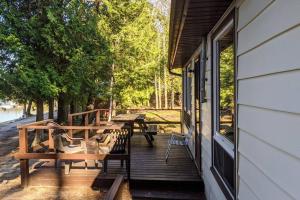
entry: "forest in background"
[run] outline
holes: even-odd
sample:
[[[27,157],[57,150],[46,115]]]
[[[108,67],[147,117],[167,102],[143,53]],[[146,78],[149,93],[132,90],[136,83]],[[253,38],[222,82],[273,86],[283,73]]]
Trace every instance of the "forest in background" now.
[[[167,67],[168,31],[168,18],[169,6],[167,0],[113,0],[91,1],[69,0],[38,0],[32,1],[18,0],[14,1],[0,0],[0,99],[8,99],[25,104],[29,113],[32,102],[37,106],[37,120],[43,120],[43,105],[47,104],[49,108],[49,117],[53,119],[54,101],[58,103],[58,121],[63,122],[67,120],[67,114],[87,110],[89,105],[94,105],[94,108],[133,108],[142,107],[171,108],[175,106],[176,99],[180,99],[181,87],[181,81],[180,77],[171,76],[168,72]]]

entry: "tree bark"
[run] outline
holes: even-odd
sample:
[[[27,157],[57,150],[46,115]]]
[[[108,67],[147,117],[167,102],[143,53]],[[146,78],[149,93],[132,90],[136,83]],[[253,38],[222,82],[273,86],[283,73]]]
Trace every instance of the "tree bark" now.
[[[52,98],[51,97],[48,101],[48,105],[49,109],[48,116],[49,119],[54,119],[54,99]]]
[[[44,111],[43,104],[43,100],[39,99],[36,101],[37,110],[36,119],[36,121],[40,121],[44,120]]]
[[[164,108],[167,109],[168,107],[168,101],[167,86],[167,71],[166,73],[167,67],[164,67]]]
[[[44,116],[43,101],[42,99],[37,99],[39,100],[36,100],[37,111],[36,116],[36,121],[40,121],[44,120]],[[35,132],[35,136],[33,141],[31,145],[33,147],[39,144],[41,140],[41,136],[43,132],[43,130],[36,130]]]
[[[27,114],[26,116],[26,110],[27,102],[26,100],[23,104],[23,118],[26,118]]]
[[[73,100],[70,105],[70,113],[76,113],[77,111],[77,105],[75,104],[77,104],[75,100]]]
[[[155,73],[155,106],[157,110],[159,106],[158,103],[158,90],[157,92],[158,89],[157,84],[158,86],[157,81],[157,77]]]
[[[29,100],[26,112],[26,115],[28,116],[32,115],[31,114],[32,100]]]
[[[171,109],[174,109],[174,91],[172,88],[171,93]],[[174,78],[171,74],[172,78],[171,76],[171,88],[175,87],[174,86]]]
[[[163,108],[162,107],[161,91],[161,85],[160,74],[159,72],[158,83],[158,101],[159,109]]]
[[[64,93],[60,93],[58,97],[58,106],[57,121],[60,123],[67,122],[68,114],[69,113],[68,104],[66,99],[66,95]]]
[[[113,97],[113,93],[114,77],[114,69],[115,67],[113,62],[112,67],[112,71],[110,85],[110,97],[109,112],[108,121],[111,121],[112,116],[116,115],[115,114],[114,108],[115,106],[115,102]]]
[[[167,86],[167,67],[165,66],[163,66],[164,70],[164,84],[163,89],[164,87],[164,108],[167,109],[168,107],[168,101]],[[166,40],[165,35],[164,33],[162,38],[163,40],[163,56],[164,60],[166,59],[165,55],[166,55],[165,51],[166,47],[165,49],[166,45]]]

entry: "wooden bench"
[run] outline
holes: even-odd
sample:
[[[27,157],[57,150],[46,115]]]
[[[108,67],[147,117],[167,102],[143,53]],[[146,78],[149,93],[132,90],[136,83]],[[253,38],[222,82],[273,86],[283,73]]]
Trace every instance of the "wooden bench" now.
[[[124,159],[126,163],[127,178],[130,179],[130,141],[129,143],[130,135],[129,137],[130,132],[128,129],[124,128],[125,129],[118,130],[108,129],[105,133],[107,134],[114,135],[115,139],[113,140],[115,140],[110,149],[110,151],[106,156],[104,160],[103,167],[104,174],[105,173],[107,173],[108,169],[108,161],[111,160],[120,160],[121,167],[125,166],[124,165]]]
[[[108,191],[104,198],[104,200],[112,200],[116,199],[117,196],[121,185],[124,179],[124,176],[122,175],[118,175],[114,181],[112,185]]]

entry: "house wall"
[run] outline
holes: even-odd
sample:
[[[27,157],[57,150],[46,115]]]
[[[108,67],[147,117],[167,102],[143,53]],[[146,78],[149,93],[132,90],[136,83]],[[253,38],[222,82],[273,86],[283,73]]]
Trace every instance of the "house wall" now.
[[[188,145],[191,152],[194,158],[195,158],[195,114],[194,110],[195,106],[195,84],[194,86],[195,78],[194,73],[192,73],[190,74],[192,83],[191,86],[191,115],[190,113],[191,121],[191,126],[189,127],[186,126],[184,122],[183,125],[183,132],[186,134],[188,134],[189,129],[192,129],[192,140],[189,140],[189,144]],[[190,70],[194,70],[194,63],[192,59],[191,63]]]
[[[202,136],[201,143],[202,175],[203,180],[205,185],[205,193],[208,200],[224,200],[226,199],[223,193],[219,187],[210,169],[211,165],[212,156],[211,147],[211,132],[212,134],[211,125],[211,50],[210,33],[207,39],[207,52],[206,73],[206,79],[207,77],[206,86],[207,101],[201,105],[201,121],[202,127],[201,138]],[[195,128],[195,96],[194,87],[196,86],[192,84],[192,95],[191,118],[191,127],[193,126]],[[193,138],[194,139],[190,140],[189,147],[195,159],[195,131],[193,131]],[[188,133],[189,128],[183,123],[183,132]],[[192,83],[194,83],[195,78],[193,72],[192,77]],[[194,64],[194,59],[192,58],[189,60]],[[194,65],[192,64],[191,69],[194,69]]]
[[[300,177],[300,56],[300,0],[236,0],[237,14],[237,87],[238,91],[237,102],[237,113],[238,117],[237,126],[237,199],[245,200],[292,199],[300,199],[299,181]],[[212,129],[211,120],[212,114],[211,110],[212,96],[211,87],[212,83],[211,76],[211,33],[209,33],[207,39],[206,87],[207,97],[207,102],[201,105],[201,120],[202,126],[201,145],[202,175],[205,185],[205,192],[208,200],[219,200],[226,199],[210,170],[212,164],[211,139]],[[190,148],[194,153],[194,145],[190,144]],[[194,113],[194,104],[191,109]]]
[[[211,122],[212,112],[211,108],[212,100],[212,92],[211,88],[212,84],[211,75],[212,70],[211,39],[211,34],[209,34],[207,38],[207,47],[206,54],[207,58],[206,67],[206,76],[207,80],[205,84],[207,100],[205,103],[202,103],[200,112],[201,114],[202,133],[201,142],[201,148],[202,170],[202,176],[205,186],[205,192],[207,200],[224,200],[226,199],[224,195],[216,181],[210,169],[212,165],[212,126],[212,120]]]
[[[238,186],[238,198],[243,200],[292,199],[300,199],[299,181],[300,177],[300,65],[300,0],[244,0],[238,7],[238,25],[237,29],[238,43],[237,53],[238,69],[238,163],[238,174],[237,178]]]

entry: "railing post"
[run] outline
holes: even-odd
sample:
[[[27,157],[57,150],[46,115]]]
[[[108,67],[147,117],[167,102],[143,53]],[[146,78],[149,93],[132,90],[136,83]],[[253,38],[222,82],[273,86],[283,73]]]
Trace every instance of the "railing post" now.
[[[73,119],[72,115],[69,114],[68,117],[68,125],[71,126],[73,125]],[[71,129],[68,130],[68,135],[71,137],[73,137],[73,130]]]
[[[183,133],[183,127],[182,120],[183,122],[182,114],[182,110],[180,110],[180,133]]]
[[[53,135],[54,129],[49,129],[48,132],[49,130],[48,134],[49,148],[49,150],[54,150],[54,146]]]
[[[97,110],[96,115],[96,125],[99,126],[100,126],[100,110]]]
[[[89,125],[89,121],[88,114],[89,113],[85,114],[85,126],[88,126]],[[88,129],[85,129],[85,141],[87,142],[88,141],[88,137],[89,131]]]
[[[21,185],[24,189],[25,188],[28,186],[29,180],[29,160],[27,159],[20,159],[20,167],[21,181]],[[20,129],[19,130],[19,152],[22,153],[27,153],[28,149],[28,145],[27,134],[28,136],[27,130],[26,128],[22,128]]]

